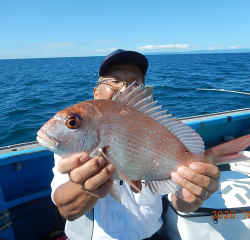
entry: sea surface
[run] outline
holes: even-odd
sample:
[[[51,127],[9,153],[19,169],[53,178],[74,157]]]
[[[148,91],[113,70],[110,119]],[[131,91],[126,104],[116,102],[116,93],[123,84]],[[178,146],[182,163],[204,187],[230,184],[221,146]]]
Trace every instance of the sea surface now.
[[[93,98],[93,89],[97,79],[99,67],[103,57],[78,57],[76,58],[19,59],[17,60],[0,60],[0,134],[0,147],[20,143],[28,142],[36,140],[36,133],[43,124],[53,116],[56,112],[76,103]],[[158,100],[158,104],[163,105],[163,109],[167,109],[175,116],[180,118],[230,110],[241,109],[250,107],[250,96],[241,94],[225,92],[196,90],[196,88],[217,89],[222,89],[243,92],[250,92],[250,53],[232,53],[230,54],[189,54],[167,55],[148,55],[149,67],[146,78],[146,84],[154,87],[154,100]]]

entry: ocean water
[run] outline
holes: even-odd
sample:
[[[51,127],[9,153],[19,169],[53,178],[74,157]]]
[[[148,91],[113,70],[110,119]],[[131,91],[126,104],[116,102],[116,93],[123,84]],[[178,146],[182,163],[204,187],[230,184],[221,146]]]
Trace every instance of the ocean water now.
[[[0,129],[0,147],[20,143],[35,141],[36,137],[36,133],[43,124],[53,116],[56,112],[76,103],[93,98],[92,91],[96,81],[99,66],[103,57],[83,57],[81,58],[60,58],[5,60],[0,60],[0,94],[1,98],[0,105],[1,114]],[[158,104],[163,105],[163,109],[167,109],[175,116],[179,118],[238,109],[249,108],[250,96],[241,94],[211,91],[199,91],[195,88],[222,89],[243,92],[250,92],[250,53],[240,53],[238,54],[207,54],[163,55],[148,55],[149,67],[146,78],[146,84],[154,86],[154,100],[158,100]]]

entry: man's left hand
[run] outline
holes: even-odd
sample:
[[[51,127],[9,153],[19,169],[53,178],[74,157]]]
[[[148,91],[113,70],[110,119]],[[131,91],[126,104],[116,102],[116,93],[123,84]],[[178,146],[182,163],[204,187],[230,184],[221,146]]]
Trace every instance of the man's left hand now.
[[[181,186],[184,188],[180,190],[177,193],[172,195],[172,200],[174,207],[178,210],[182,212],[190,212],[194,211],[200,207],[203,203],[206,200],[215,192],[219,189],[219,181],[221,174],[217,166],[211,164],[207,164],[199,162],[195,162],[191,164],[190,163],[189,167],[182,166],[177,169],[177,172],[173,172],[171,175],[172,179]]]

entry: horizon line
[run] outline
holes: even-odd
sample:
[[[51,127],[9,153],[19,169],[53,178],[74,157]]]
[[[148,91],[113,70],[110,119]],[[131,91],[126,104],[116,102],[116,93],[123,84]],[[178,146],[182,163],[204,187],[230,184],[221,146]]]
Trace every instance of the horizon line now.
[[[220,49],[202,50],[193,50],[189,51],[171,52],[146,52],[141,54],[146,55],[160,55],[185,54],[211,54],[209,53],[218,54],[229,53],[227,54],[234,53],[250,53],[250,48],[240,48],[238,49]],[[1,59],[0,57],[0,60],[16,60],[35,59],[42,59],[61,58],[73,58],[92,57],[104,57],[107,55],[93,55],[91,56],[74,56],[56,57],[36,57],[18,58],[5,58]],[[241,50],[245,50],[246,52],[241,51]]]

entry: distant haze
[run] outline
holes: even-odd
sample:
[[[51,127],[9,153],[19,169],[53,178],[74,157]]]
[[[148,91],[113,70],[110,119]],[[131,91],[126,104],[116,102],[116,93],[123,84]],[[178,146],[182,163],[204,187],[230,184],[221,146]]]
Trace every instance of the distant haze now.
[[[188,51],[172,52],[168,52],[164,51],[160,52],[146,52],[143,54],[147,55],[151,55],[168,54],[203,54],[220,53],[249,53],[250,51],[250,49],[244,48],[240,49],[228,49],[212,50],[204,50]]]

